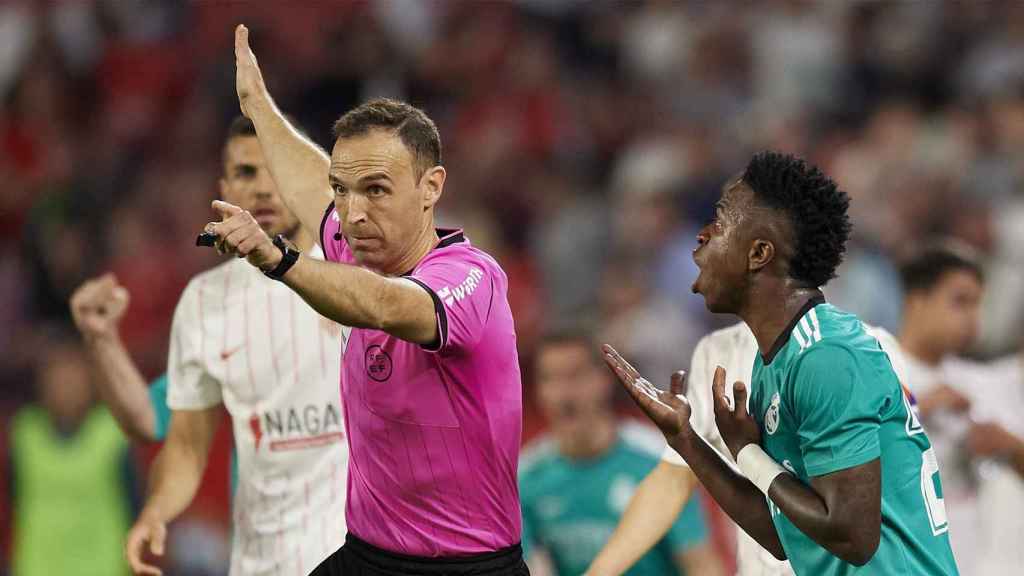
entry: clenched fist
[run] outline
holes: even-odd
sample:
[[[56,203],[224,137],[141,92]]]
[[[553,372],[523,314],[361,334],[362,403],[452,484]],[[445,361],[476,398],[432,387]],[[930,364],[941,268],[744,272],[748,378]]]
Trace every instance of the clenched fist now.
[[[92,341],[97,339],[116,336],[118,323],[123,316],[129,303],[129,292],[119,284],[113,274],[108,273],[100,277],[88,280],[75,290],[70,299],[72,317],[76,326],[86,341]]]

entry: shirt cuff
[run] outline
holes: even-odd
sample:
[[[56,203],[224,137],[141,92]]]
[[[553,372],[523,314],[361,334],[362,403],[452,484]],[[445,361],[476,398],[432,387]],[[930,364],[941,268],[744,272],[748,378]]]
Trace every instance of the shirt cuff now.
[[[327,252],[326,248],[327,244],[324,235],[327,220],[334,209],[335,206],[333,201],[331,201],[326,208],[320,224],[319,237],[320,244],[324,251],[325,256]]]
[[[808,463],[805,457],[805,469],[808,476],[813,477],[820,476],[861,465],[880,457],[880,448],[878,444],[874,444],[856,453],[828,460],[824,460],[812,463]]]
[[[422,281],[416,278],[410,276],[406,276],[407,279],[415,283],[427,291],[433,301],[437,325],[438,336],[435,341],[428,344],[421,344],[421,348],[430,352],[438,352],[444,349],[448,343],[448,322],[446,309],[440,299],[432,288]]]

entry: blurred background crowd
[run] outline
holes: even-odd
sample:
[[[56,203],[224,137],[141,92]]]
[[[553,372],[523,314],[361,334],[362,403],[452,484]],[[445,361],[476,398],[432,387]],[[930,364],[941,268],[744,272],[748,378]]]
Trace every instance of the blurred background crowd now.
[[[977,357],[993,357],[1019,349],[1024,331],[1024,63],[1024,2],[556,2],[428,2],[389,0],[376,3],[16,1],[0,4],[0,387],[0,417],[5,421],[24,403],[43,397],[57,353],[64,364],[85,361],[62,344],[69,340],[68,296],[87,277],[112,270],[131,293],[132,305],[121,328],[125,340],[147,377],[164,371],[171,314],[187,279],[219,261],[212,251],[194,248],[195,236],[212,217],[208,202],[216,196],[224,129],[238,110],[234,88],[233,25],[247,23],[271,93],[317,142],[330,149],[330,124],[341,113],[371,96],[406,98],[427,111],[440,127],[449,178],[440,208],[441,223],[464,227],[473,242],[495,255],[508,273],[527,390],[531,389],[530,361],[538,336],[566,321],[587,323],[598,340],[613,342],[647,374],[662,377],[685,365],[699,337],[735,319],[712,317],[689,288],[696,272],[689,254],[724,181],[739,172],[752,152],[769,147],[803,155],[834,177],[851,196],[855,229],[845,263],[825,293],[832,302],[892,331],[899,326],[901,290],[895,264],[924,240],[938,235],[959,237],[984,253],[988,275]],[[223,482],[214,482],[215,495],[202,502],[223,540],[227,516]],[[217,557],[207,523],[198,523],[192,537]],[[541,427],[535,410],[528,409],[527,436]]]

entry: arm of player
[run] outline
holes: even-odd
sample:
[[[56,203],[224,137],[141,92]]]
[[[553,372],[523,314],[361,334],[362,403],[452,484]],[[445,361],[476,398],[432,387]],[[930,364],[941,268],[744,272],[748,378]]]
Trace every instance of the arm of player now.
[[[791,403],[799,422],[797,432],[804,465],[810,478],[810,486],[782,470],[775,462],[767,462],[776,470],[765,476],[747,467],[747,473],[794,525],[817,543],[844,561],[857,566],[865,565],[874,554],[880,542],[881,522],[881,477],[877,403],[885,400],[859,384],[861,376],[846,352],[842,350],[827,352],[823,345],[803,356],[794,384],[788,388],[782,402]],[[727,447],[743,468],[739,453],[746,448],[757,451],[769,458],[760,448],[760,429],[747,410],[747,388],[741,381],[734,384],[734,409],[725,395],[725,370],[718,368],[713,387],[716,422]]]
[[[768,496],[793,524],[817,543],[848,563],[858,566],[866,564],[877,550],[880,540],[881,514],[881,474],[880,461],[876,459],[868,463],[821,476],[812,477],[810,488],[790,474],[779,475],[770,485]]]
[[[129,355],[119,336],[118,325],[126,310],[129,302],[128,292],[119,285],[111,273],[101,277],[87,281],[72,294],[70,305],[73,319],[86,344],[86,349],[99,373],[97,384],[99,395],[110,410],[119,426],[126,435],[137,440],[153,441],[157,440],[156,417],[147,389],[146,382]]]
[[[945,410],[956,413],[965,413],[970,410],[971,402],[969,398],[952,387],[946,384],[940,384],[932,390],[917,397],[917,407],[921,418],[927,419],[932,417],[936,411]]]
[[[671,447],[681,455],[698,479],[727,514],[760,544],[780,560],[786,556],[774,527],[765,497],[752,482],[740,473],[689,426],[690,407],[687,401],[678,395],[682,392],[683,374],[679,371],[673,375],[669,392],[658,391],[611,347],[606,345],[604,349],[605,360],[634,400],[662,431]],[[724,369],[716,372],[716,381],[724,377]]]
[[[653,548],[668,532],[691,495],[696,478],[688,468],[661,461],[642,481],[633,495],[614,532],[591,564],[587,572],[588,576],[621,575]]]
[[[270,173],[285,204],[298,218],[302,225],[312,237],[316,238],[324,207],[332,200],[333,196],[328,180],[330,159],[323,150],[293,127],[278,109],[266,88],[259,66],[249,44],[247,27],[240,25],[235,29],[236,88],[242,113],[253,121]]]
[[[166,536],[166,524],[179,515],[191,502],[197,491],[206,466],[211,445],[221,419],[220,406],[199,410],[177,410],[173,413],[167,439],[154,462],[150,473],[149,496],[135,524],[128,533],[125,546],[126,557],[135,574],[161,574],[160,569],[144,561],[144,552],[147,542],[150,553],[157,556],[163,556]]]
[[[725,576],[726,572],[721,560],[710,543],[706,542],[684,551],[676,553],[675,562],[680,575],[697,574],[704,576]]]
[[[1024,439],[1015,436],[998,423],[993,422],[973,423],[968,432],[966,446],[969,451],[973,456],[983,458],[989,457],[1004,458],[1019,476],[1024,480]]]
[[[355,266],[300,257],[282,279],[315,310],[323,316],[347,326],[381,330],[404,340],[421,344],[435,343],[439,336],[434,301],[428,292],[411,280],[387,277]],[[206,231],[218,235],[217,248],[223,252],[247,258],[250,263],[265,271],[274,269],[282,258],[281,251],[275,246],[250,213],[220,200],[213,202],[213,208],[224,218],[221,222],[207,224]]]

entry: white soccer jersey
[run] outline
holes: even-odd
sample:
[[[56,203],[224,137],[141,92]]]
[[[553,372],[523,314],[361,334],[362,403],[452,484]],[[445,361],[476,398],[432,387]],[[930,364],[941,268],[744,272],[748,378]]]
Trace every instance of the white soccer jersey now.
[[[731,400],[733,396],[733,383],[739,380],[750,386],[754,361],[758,350],[756,339],[745,323],[740,322],[732,326],[715,331],[701,339],[694,351],[687,380],[688,384],[686,397],[691,405],[691,427],[713,447],[733,462],[731,455],[720,435],[714,417],[711,387],[716,366],[722,366],[726,372],[726,394]],[[737,527],[737,576],[789,576],[794,574],[788,562],[777,560],[743,530]],[[897,351],[884,340],[893,338],[883,329],[865,325],[867,331],[878,339],[883,349],[889,354],[897,374],[901,373]],[[670,447],[666,447],[661,459],[674,465],[686,466],[685,462],[678,453]]]
[[[973,574],[980,576],[996,576],[1019,572],[1024,563],[1024,524],[1024,480],[1007,462],[1000,460],[985,460],[978,467],[978,494],[977,559]],[[1024,410],[1024,355],[1015,354],[989,364],[989,379],[985,385],[974,390],[972,415],[978,420],[998,422],[1014,435],[1024,439],[1024,419],[1020,418]]]
[[[230,575],[234,576],[273,575],[306,575],[344,543],[346,482],[348,455],[339,386],[340,360],[349,329],[320,316],[286,285],[268,278],[242,259],[234,259],[193,278],[184,292],[174,313],[168,369],[168,406],[173,410],[196,410],[223,403],[232,417],[239,480],[233,500],[233,538]],[[309,256],[323,258],[319,247],[314,247]]]

